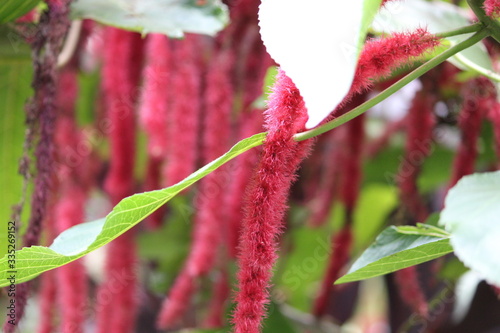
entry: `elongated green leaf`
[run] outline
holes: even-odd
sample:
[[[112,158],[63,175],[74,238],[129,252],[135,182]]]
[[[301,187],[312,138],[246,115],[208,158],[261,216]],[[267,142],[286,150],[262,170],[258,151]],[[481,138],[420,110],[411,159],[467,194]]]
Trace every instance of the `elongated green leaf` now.
[[[0,24],[11,22],[27,13],[37,5],[41,0],[2,0],[0,3]]]
[[[400,227],[391,226],[386,229],[379,235],[375,241],[361,256],[353,265],[346,275],[335,282],[337,284],[356,281],[390,273],[401,269],[422,263],[440,257],[453,251],[445,232],[439,228],[423,225],[415,227],[408,226]]]
[[[391,2],[387,3],[374,20],[373,29],[378,32],[395,32],[410,31],[420,27],[427,27],[429,32],[436,33],[448,31],[460,28],[470,24],[468,14],[459,7],[440,1],[411,0],[413,1],[395,2]],[[499,76],[494,73],[491,61],[486,49],[483,44],[478,43],[450,58],[449,61],[458,67],[464,70],[471,70],[498,80]],[[471,34],[466,34],[447,38],[453,46],[471,36]]]
[[[222,30],[229,20],[227,8],[220,0],[197,1],[193,0],[161,0],[153,1],[119,0],[108,1],[96,0],[75,0],[71,7],[73,18],[89,18],[108,25],[139,32],[143,34],[152,33],[161,33],[176,38],[183,37],[185,32],[213,35]]]
[[[69,229],[59,235],[50,247],[35,246],[23,248],[16,252],[16,260],[13,267],[6,256],[0,259],[0,287],[6,286],[9,282],[5,278],[10,270],[16,270],[16,282],[20,283],[31,279],[43,272],[59,267],[77,259],[94,250],[103,246],[133,227],[180,192],[233,158],[254,147],[261,145],[265,138],[266,133],[259,133],[236,144],[228,152],[192,174],[177,184],[165,189],[142,193],[133,195],[122,200],[105,219],[82,224]]]
[[[441,214],[439,223],[444,226],[451,235],[450,241],[458,258],[468,267],[479,273],[489,282],[495,285],[500,285],[500,263],[497,256],[500,251],[500,171],[477,174],[463,177],[449,192],[445,201],[445,207]]]

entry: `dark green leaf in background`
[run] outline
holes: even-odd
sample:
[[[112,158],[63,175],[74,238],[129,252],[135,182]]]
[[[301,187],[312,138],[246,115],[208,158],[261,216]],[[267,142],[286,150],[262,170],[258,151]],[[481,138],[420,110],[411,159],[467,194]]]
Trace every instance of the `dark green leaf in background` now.
[[[345,276],[336,281],[336,284],[357,281],[393,272],[408,267],[438,258],[453,251],[445,232],[435,227],[431,227],[424,225],[420,225],[416,227],[406,226],[400,227],[391,226],[386,229],[378,236],[376,240],[356,261]]]

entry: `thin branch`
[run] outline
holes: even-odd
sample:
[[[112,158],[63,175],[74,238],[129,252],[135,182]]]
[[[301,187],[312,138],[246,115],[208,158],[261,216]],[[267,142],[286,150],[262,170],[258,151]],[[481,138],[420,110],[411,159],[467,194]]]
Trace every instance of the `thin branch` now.
[[[416,79],[457,53],[477,43],[490,34],[488,30],[483,28],[472,36],[452,47],[425,63],[373,98],[343,115],[313,129],[296,134],[293,138],[297,141],[302,141],[317,136],[337,127],[360,115],[379,103],[386,99],[393,94],[412,81]]]

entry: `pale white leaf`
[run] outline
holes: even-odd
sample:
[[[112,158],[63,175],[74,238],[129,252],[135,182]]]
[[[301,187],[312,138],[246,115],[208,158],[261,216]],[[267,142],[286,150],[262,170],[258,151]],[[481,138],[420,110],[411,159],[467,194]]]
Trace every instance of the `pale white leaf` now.
[[[269,53],[296,85],[305,101],[309,117],[306,127],[311,128],[319,124],[343,99],[349,90],[353,79],[360,50],[365,37],[367,28],[379,6],[381,1],[367,0],[352,0],[340,3],[327,0],[311,0],[306,2],[297,0],[263,0],[259,10],[259,22],[262,39]]]

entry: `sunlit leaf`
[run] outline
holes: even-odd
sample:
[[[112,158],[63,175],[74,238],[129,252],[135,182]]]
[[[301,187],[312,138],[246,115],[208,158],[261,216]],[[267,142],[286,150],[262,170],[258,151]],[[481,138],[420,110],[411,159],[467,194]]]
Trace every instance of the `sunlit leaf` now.
[[[9,283],[5,278],[10,270],[16,269],[16,282],[20,283],[31,279],[43,272],[59,267],[77,259],[94,250],[101,247],[110,242],[140,222],[180,192],[233,158],[252,148],[262,144],[265,138],[265,133],[259,133],[236,144],[225,154],[192,174],[179,183],[165,189],[136,194],[122,200],[105,219],[95,221],[78,225],[65,231],[58,236],[50,247],[35,246],[23,248],[16,252],[16,260],[14,269],[10,265],[6,255],[0,261],[0,287],[5,286]]]

